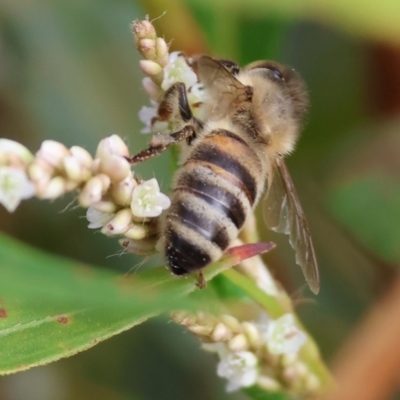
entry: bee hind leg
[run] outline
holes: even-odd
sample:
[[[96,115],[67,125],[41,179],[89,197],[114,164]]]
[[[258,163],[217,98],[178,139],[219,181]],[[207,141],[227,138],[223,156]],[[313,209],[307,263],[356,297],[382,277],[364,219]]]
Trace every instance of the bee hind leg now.
[[[171,146],[181,141],[189,138],[195,135],[195,128],[191,125],[187,125],[179,131],[168,135],[155,135],[150,142],[148,148],[143,150],[135,155],[127,158],[128,161],[132,164],[137,164],[151,158],[157,156],[166,150]]]

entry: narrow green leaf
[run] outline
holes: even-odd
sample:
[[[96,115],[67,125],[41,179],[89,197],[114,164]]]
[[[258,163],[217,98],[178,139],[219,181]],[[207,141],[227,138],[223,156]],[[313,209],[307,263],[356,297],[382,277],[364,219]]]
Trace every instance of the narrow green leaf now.
[[[71,260],[49,255],[24,245],[4,236],[0,236],[0,374],[6,374],[45,364],[89,348],[101,341],[130,328],[161,312],[178,308],[182,309],[194,308],[195,304],[190,298],[181,299],[196,289],[197,276],[175,277],[164,267],[139,272],[129,276],[125,276],[84,265]],[[252,246],[245,246],[244,251],[234,252],[218,262],[203,270],[204,277],[206,281],[243,259],[260,251],[260,245]]]

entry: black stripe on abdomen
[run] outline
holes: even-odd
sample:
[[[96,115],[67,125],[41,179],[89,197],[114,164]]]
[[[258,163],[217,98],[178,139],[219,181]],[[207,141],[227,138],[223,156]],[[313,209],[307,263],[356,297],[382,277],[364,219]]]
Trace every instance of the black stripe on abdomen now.
[[[205,213],[199,213],[187,207],[183,202],[174,207],[173,214],[169,214],[169,218],[175,218],[176,221],[187,226],[202,236],[207,240],[215,244],[223,251],[228,247],[230,240],[226,228],[220,226],[217,220],[211,218]]]
[[[212,261],[210,255],[198,246],[189,242],[177,232],[173,229],[167,230],[167,239],[165,252],[169,267],[175,275],[182,275],[199,269],[204,267]]]
[[[247,145],[241,140],[233,138],[234,137],[226,135],[216,136],[212,136],[200,143],[190,156],[187,162],[194,162],[198,161],[210,164],[220,168],[226,174],[233,176],[237,181],[237,185],[246,195],[251,205],[253,205],[257,196],[257,184],[256,180],[243,164],[240,161],[240,151],[246,152],[246,156],[251,152]],[[230,149],[233,153],[229,152]]]

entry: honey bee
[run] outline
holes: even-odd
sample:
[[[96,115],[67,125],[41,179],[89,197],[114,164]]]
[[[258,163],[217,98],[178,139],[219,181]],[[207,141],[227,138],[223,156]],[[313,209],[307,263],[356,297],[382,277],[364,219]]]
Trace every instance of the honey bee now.
[[[296,255],[296,261],[300,266],[311,289],[316,294],[319,289],[319,276],[316,259],[308,224],[298,198],[297,193],[283,158],[293,151],[308,104],[308,96],[303,81],[294,70],[271,61],[259,61],[251,63],[242,69],[234,62],[214,59],[205,55],[192,58],[191,66],[197,74],[205,92],[204,111],[205,119],[200,121],[194,117],[186,96],[186,89],[184,83],[176,83],[166,92],[158,110],[159,117],[164,120],[181,119],[183,128],[161,140],[154,137],[149,147],[131,158],[132,163],[137,163],[159,154],[173,144],[184,141],[185,145],[181,167],[174,178],[171,202],[161,233],[167,263],[173,274],[180,275],[198,271],[219,258],[237,237],[247,218],[260,200],[267,181],[267,189],[263,204],[263,212],[266,225],[274,231],[287,234]]]

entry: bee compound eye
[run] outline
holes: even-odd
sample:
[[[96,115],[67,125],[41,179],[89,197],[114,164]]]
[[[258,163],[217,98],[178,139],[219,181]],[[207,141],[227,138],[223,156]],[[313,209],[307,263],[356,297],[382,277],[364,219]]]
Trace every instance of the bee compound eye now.
[[[266,69],[270,72],[273,78],[274,79],[278,81],[284,81],[285,79],[282,73],[279,69],[272,65],[269,65],[264,67]]]

